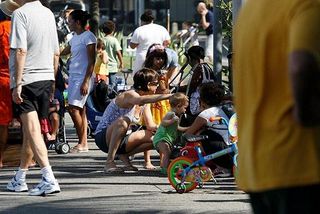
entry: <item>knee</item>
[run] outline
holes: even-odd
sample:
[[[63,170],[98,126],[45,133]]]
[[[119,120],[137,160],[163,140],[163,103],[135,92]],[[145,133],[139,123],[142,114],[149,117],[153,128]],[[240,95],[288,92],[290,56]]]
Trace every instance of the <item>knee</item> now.
[[[169,144],[165,142],[161,142],[160,144],[159,142],[159,148],[160,152],[163,152],[165,154],[169,154],[171,151]]]
[[[120,120],[122,119],[118,120],[117,119],[115,126],[115,130],[119,131],[117,132],[120,133],[126,133],[128,129],[129,125],[125,120]]]

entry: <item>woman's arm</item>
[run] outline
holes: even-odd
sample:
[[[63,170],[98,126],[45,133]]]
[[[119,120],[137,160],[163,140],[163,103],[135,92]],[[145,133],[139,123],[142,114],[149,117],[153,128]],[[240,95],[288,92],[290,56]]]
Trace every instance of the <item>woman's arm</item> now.
[[[86,73],[82,84],[80,90],[81,95],[85,95],[89,93],[89,82],[93,72],[95,62],[96,48],[96,44],[94,43],[92,44],[87,45],[88,64],[86,71]]]
[[[149,103],[154,103],[163,100],[167,99],[173,95],[171,94],[158,94],[146,95],[140,96],[139,94],[135,93],[128,93],[125,97],[126,102],[131,104],[134,105],[143,105]]]
[[[156,131],[158,127],[156,123],[154,123],[151,111],[151,106],[152,105],[148,104],[144,107],[143,113],[143,117],[144,123],[147,129],[148,130],[152,131]]]
[[[187,130],[186,133],[189,134],[197,134],[207,123],[207,121],[205,119],[198,116],[197,116],[195,120],[192,124]]]

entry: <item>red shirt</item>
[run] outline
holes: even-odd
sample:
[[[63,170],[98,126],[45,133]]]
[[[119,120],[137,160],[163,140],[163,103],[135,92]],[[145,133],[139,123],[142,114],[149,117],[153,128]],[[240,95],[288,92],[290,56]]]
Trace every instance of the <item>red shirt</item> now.
[[[9,52],[10,50],[9,37],[11,30],[11,21],[7,20],[5,20],[0,22],[0,65],[0,77],[5,77],[9,78]]]

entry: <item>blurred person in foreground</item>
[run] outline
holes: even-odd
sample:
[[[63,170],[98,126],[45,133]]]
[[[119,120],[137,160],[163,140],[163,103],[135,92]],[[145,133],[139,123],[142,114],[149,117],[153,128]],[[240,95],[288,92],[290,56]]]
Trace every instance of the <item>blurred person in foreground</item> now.
[[[249,194],[254,213],[286,213],[318,213],[320,186],[320,53],[320,0],[282,0],[262,0],[260,1],[247,1],[237,20],[234,36],[234,79],[236,106],[238,117],[239,155],[238,160],[237,185]]]
[[[0,6],[0,67],[0,168],[4,167],[3,166],[3,154],[7,143],[8,137],[8,126],[12,119],[12,101],[10,87],[9,62],[9,49],[10,51],[9,37],[11,30],[11,18],[12,12],[21,6],[15,2],[11,0],[6,1],[1,3]]]

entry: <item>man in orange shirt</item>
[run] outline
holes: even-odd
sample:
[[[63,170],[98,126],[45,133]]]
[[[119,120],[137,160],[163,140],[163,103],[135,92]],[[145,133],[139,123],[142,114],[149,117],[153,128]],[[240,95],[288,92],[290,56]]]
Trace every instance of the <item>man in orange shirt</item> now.
[[[0,65],[0,168],[4,167],[2,161],[4,151],[8,136],[8,125],[12,119],[12,101],[10,88],[9,63],[9,52],[10,48],[9,41],[9,37],[11,29],[11,13],[20,6],[17,3],[11,0],[7,0],[0,4]]]

